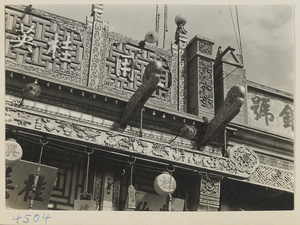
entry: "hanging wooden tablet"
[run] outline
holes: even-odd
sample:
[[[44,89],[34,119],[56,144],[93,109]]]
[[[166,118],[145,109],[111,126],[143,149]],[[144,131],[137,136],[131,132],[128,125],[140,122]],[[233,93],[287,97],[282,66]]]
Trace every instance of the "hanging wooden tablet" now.
[[[74,210],[91,211],[92,211],[96,210],[97,206],[96,205],[96,201],[93,200],[93,195],[88,193],[87,191],[88,189],[88,180],[89,172],[90,156],[93,152],[95,150],[93,150],[90,152],[84,151],[86,152],[88,156],[87,163],[87,171],[86,180],[85,189],[84,193],[80,193],[79,198],[74,201]]]
[[[84,193],[80,193],[79,199],[76,199],[74,202],[74,210],[91,211],[97,210],[96,209],[96,201],[93,200],[93,195],[91,194]]]
[[[133,168],[133,163],[135,162],[135,158],[133,162],[130,162],[131,168],[130,180],[130,184],[128,188],[127,206],[127,211],[134,211],[136,207],[135,194],[136,191],[133,185],[132,184]]]

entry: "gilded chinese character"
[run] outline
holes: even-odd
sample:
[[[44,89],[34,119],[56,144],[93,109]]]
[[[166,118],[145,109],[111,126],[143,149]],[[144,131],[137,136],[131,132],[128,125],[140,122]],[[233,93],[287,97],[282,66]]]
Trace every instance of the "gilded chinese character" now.
[[[284,122],[283,126],[286,127],[284,128],[291,127],[292,131],[294,131],[294,114],[293,110],[290,105],[286,105],[282,111],[279,115],[281,117],[283,117],[283,124]]]
[[[42,196],[42,190],[45,190],[44,184],[45,186],[46,182],[45,180],[44,182],[45,177],[43,176],[39,176],[38,179],[35,190],[34,191],[35,175],[33,174],[29,174],[28,179],[25,180],[24,183],[26,185],[18,194],[18,195],[22,195],[25,191],[24,199],[22,199],[26,202],[29,199],[31,199],[39,201],[44,201],[44,199]]]
[[[10,40],[10,43],[18,43],[14,45],[13,44],[12,48],[23,47],[21,46],[25,45],[30,53],[32,53],[32,46],[36,47],[37,45],[34,43],[32,43],[33,39],[33,37],[30,37],[29,34],[31,33],[35,33],[35,29],[34,31],[35,25],[32,25],[25,33],[24,28],[24,26],[22,22],[20,25],[21,28],[19,34],[17,38],[17,40]]]
[[[258,120],[262,118],[263,117],[265,117],[265,121],[267,126],[269,126],[269,121],[272,122],[274,121],[274,116],[273,114],[269,112],[270,108],[270,103],[269,105],[270,99],[268,98],[261,98],[258,96],[254,96],[256,97],[251,98],[254,105],[251,106],[250,109],[253,110],[255,115],[256,115],[255,119]]]
[[[67,39],[66,41],[62,41],[62,45],[61,48],[63,52],[61,54],[63,57],[60,58],[61,61],[67,62],[71,62],[71,60],[69,59],[71,56],[70,50],[71,51],[73,49],[72,46],[70,46],[72,43],[72,41],[70,41],[70,36],[71,35],[67,34]]]
[[[52,53],[51,58],[54,59],[55,59],[55,54],[57,49],[59,49],[58,42],[59,44],[58,35],[59,34],[55,33],[54,38],[53,40],[47,42],[47,43],[49,46],[48,50],[47,50],[46,54]]]

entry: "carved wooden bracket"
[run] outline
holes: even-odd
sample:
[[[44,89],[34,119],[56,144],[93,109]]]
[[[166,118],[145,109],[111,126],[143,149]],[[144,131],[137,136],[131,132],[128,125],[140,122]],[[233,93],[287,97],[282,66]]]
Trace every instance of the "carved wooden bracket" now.
[[[127,125],[137,112],[139,112],[146,102],[151,96],[156,89],[157,86],[160,80],[160,75],[162,71],[162,66],[161,62],[157,61],[151,61],[146,68],[144,74],[142,78],[142,84],[137,90],[130,99],[126,106],[121,118],[121,123],[120,121],[121,128],[126,128]]]
[[[203,146],[205,145],[211,140],[230,122],[240,111],[241,106],[243,105],[245,94],[245,89],[243,86],[239,85],[234,85],[236,86],[232,87],[228,93],[223,106],[217,115],[208,123],[206,131],[204,135],[200,141],[200,145]]]

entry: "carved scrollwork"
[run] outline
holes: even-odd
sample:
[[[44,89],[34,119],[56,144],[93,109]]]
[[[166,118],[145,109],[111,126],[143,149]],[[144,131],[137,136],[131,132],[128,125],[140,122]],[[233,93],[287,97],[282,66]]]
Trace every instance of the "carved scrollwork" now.
[[[201,184],[200,193],[203,195],[217,197],[219,197],[220,193],[220,181],[219,179],[207,178],[203,177],[201,180]]]
[[[252,150],[249,148],[242,145],[237,145],[227,150],[229,157],[239,170],[239,171],[244,172],[251,174],[259,167],[259,158],[257,154]]]

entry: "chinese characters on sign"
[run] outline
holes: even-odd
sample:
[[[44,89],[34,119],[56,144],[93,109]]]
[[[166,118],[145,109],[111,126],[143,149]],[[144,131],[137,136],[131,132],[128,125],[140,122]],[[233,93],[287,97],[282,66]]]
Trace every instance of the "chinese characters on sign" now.
[[[274,116],[273,114],[269,112],[270,108],[269,101],[270,103],[270,99],[268,98],[261,98],[258,96],[254,96],[256,97],[252,98],[253,105],[249,108],[253,110],[255,115],[256,115],[255,119],[258,120],[262,118],[263,117],[265,118],[265,122],[268,127],[269,125],[269,121],[272,122],[274,121]]]
[[[10,40],[10,43],[14,43],[16,44],[12,45],[12,48],[17,48],[25,46],[31,54],[32,52],[32,46],[35,47],[37,47],[38,46],[34,43],[32,43],[33,39],[34,38],[30,36],[29,37],[30,33],[35,33],[35,29],[34,31],[35,25],[32,25],[25,33],[24,28],[24,26],[22,22],[20,25],[20,30],[16,40]]]
[[[47,209],[50,198],[51,191],[55,181],[57,172],[57,168],[41,165],[40,175],[37,180],[35,175],[38,167],[38,164],[22,160],[13,164],[6,168],[6,205],[8,208],[23,209],[29,209],[30,200],[33,199],[33,208],[31,209],[45,210]]]
[[[33,199],[37,201],[44,201],[44,199],[42,196],[42,190],[45,190],[45,187],[42,187],[48,182],[44,181],[45,177],[43,176],[39,176],[38,178],[36,190],[37,191],[33,192],[35,179],[35,175],[33,174],[29,174],[28,179],[25,180],[24,183],[26,185],[18,194],[18,195],[22,195],[25,191],[24,198],[25,203],[28,199]]]
[[[294,114],[293,103],[274,98],[267,97],[261,94],[249,93],[248,99],[248,103],[249,107],[248,114],[249,124],[257,127],[257,126],[264,129],[271,130],[284,135],[293,136],[294,126]]]
[[[71,63],[72,51],[74,51],[73,46],[73,38],[71,38],[70,33],[63,37],[63,41],[62,39],[57,32],[56,32],[53,37],[48,38],[50,39],[47,43],[48,48],[46,54],[49,55],[51,54],[51,59],[53,60],[56,58],[63,62]],[[11,46],[11,48],[24,48],[28,50],[31,55],[33,52],[32,47],[36,48],[37,47],[38,47],[36,43],[33,43],[34,39],[34,37],[29,35],[32,33],[35,34],[35,25],[31,25],[31,27],[26,31],[24,31],[24,25],[21,21],[20,26],[20,31],[18,31],[18,35],[15,40],[10,40]]]
[[[290,105],[286,105],[279,115],[279,116],[283,118],[283,121],[284,125],[283,125],[285,128],[290,127],[294,132],[294,114],[293,110]]]

